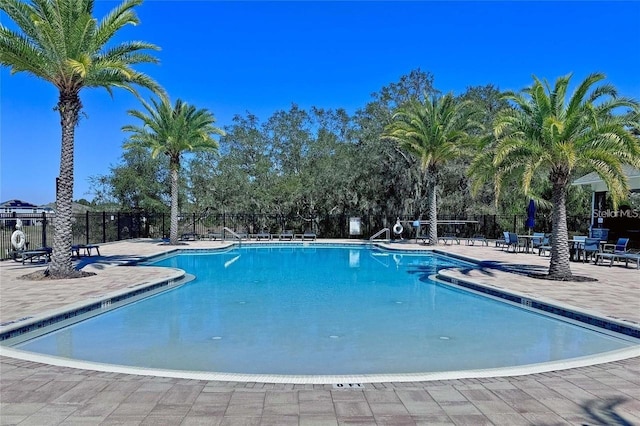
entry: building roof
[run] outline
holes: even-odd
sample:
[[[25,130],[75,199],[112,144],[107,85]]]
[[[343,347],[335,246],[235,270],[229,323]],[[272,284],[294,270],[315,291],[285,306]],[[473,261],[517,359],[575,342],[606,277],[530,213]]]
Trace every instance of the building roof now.
[[[0,203],[0,208],[6,209],[7,208],[19,208],[30,209],[37,208],[39,207],[35,205],[21,200],[13,199],[15,200],[11,200]]]
[[[573,181],[571,184],[575,186],[580,185],[591,185],[591,188],[596,192],[607,192],[608,188],[606,184],[595,171]],[[628,165],[623,165],[623,171],[628,181],[630,191],[640,191],[640,170]]]

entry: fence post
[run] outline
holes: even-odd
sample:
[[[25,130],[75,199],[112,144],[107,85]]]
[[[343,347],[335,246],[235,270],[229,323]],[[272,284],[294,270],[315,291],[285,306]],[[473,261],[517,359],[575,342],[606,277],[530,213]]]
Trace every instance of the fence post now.
[[[46,239],[47,233],[47,217],[45,212],[42,212],[42,245],[43,247],[47,247],[47,237]]]
[[[517,218],[517,215],[514,215],[513,220],[513,232],[516,233],[517,233],[516,226],[517,226],[516,222]]]
[[[106,243],[106,211],[103,211],[102,216],[102,243]]]
[[[483,222],[481,235],[482,234],[486,236],[486,238],[491,238],[491,236],[489,234],[487,226],[487,216],[485,215],[483,215]]]
[[[121,240],[121,236],[120,219],[120,213],[118,210],[117,215],[117,241],[119,241]]]
[[[194,239],[196,234],[196,214],[195,212],[191,215],[193,215],[193,229]]]
[[[86,211],[86,218],[85,222],[86,226],[86,244],[89,244],[89,211]]]

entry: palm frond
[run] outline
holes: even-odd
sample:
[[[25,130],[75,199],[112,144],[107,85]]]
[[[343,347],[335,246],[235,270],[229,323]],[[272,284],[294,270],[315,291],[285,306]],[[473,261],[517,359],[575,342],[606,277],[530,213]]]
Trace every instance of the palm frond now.
[[[104,87],[110,94],[113,88],[124,88],[139,97],[137,88],[144,87],[161,96],[166,95],[161,86],[148,76],[132,69],[132,65],[158,62],[157,58],[147,52],[160,49],[153,44],[136,41],[122,43],[113,47],[107,47],[106,43],[125,25],[139,23],[133,10],[142,0],[126,0],[110,12],[100,23],[92,16],[94,4],[93,0],[33,0],[30,5],[17,0],[0,0],[0,6],[20,28],[21,33],[11,31],[0,25],[0,64],[10,67],[12,72],[27,72],[51,82],[62,92],[76,93],[84,87]]]
[[[207,109],[199,109],[178,99],[173,106],[166,97],[157,99],[152,99],[150,103],[142,101],[145,111],[134,110],[128,111],[129,115],[140,120],[143,124],[139,126],[125,125],[122,130],[131,134],[128,146],[137,145],[149,148],[155,157],[161,153],[170,157],[172,168],[176,169],[180,167],[179,161],[182,151],[214,150],[218,148],[217,142],[211,136],[215,134],[224,135],[222,130],[213,126],[215,118]]]
[[[108,13],[98,24],[96,28],[95,46],[93,47],[97,50],[102,48],[120,29],[129,24],[134,25],[139,24],[139,20],[133,10],[133,8],[141,4],[143,0],[126,0]]]

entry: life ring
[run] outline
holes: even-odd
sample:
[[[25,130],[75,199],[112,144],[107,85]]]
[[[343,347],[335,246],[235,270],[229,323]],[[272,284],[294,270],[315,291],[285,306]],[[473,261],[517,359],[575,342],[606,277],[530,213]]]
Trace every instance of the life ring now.
[[[398,235],[402,234],[403,230],[403,226],[399,223],[397,223],[393,226],[393,230],[394,234]]]
[[[26,240],[24,232],[20,230],[17,230],[12,233],[11,238],[11,242],[15,250],[22,250],[25,245]]]

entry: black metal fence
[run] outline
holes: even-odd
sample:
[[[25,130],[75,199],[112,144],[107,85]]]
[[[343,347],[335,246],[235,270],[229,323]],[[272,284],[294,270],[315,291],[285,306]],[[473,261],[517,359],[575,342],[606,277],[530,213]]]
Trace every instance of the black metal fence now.
[[[264,231],[277,234],[285,230],[301,233],[308,230],[315,232],[319,238],[347,238],[366,239],[384,228],[392,228],[398,217],[366,214],[352,214],[322,215],[312,219],[296,215],[240,213],[216,213],[206,212],[179,215],[179,235],[192,234],[205,236],[210,233],[221,233],[225,227],[239,233],[254,234]],[[73,216],[73,244],[103,243],[136,238],[167,238],[170,230],[170,214],[135,212],[88,212]],[[442,215],[439,230],[440,235],[451,234],[461,237],[480,235],[490,238],[501,238],[504,230],[526,234],[529,230],[525,227],[526,215],[503,216],[489,215],[468,216]],[[1,213],[0,218],[0,252],[3,259],[8,258],[12,249],[11,236],[15,229],[16,221],[20,218],[28,249],[52,245],[55,226],[55,217],[47,214],[11,214]],[[568,217],[568,228],[572,234],[587,234],[590,222],[590,217]],[[415,237],[415,230],[411,225],[416,217],[399,217],[404,229],[401,237],[408,238]],[[539,232],[551,232],[551,216],[537,215],[535,229]],[[349,222],[352,217],[360,218],[360,234],[350,235]]]

